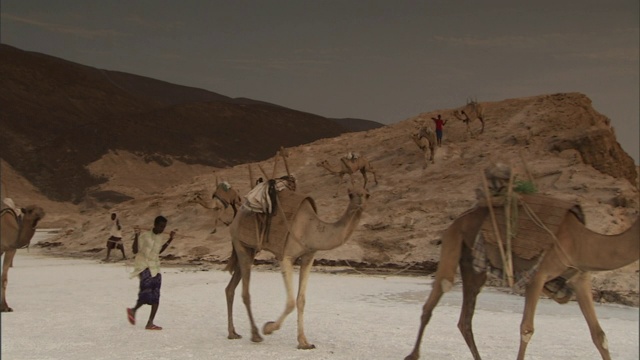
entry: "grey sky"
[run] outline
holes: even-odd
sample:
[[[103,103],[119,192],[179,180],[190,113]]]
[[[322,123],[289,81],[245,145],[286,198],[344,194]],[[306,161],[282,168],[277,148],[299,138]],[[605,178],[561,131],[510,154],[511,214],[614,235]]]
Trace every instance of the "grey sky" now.
[[[640,92],[639,31],[640,8],[638,0],[544,0],[528,2],[494,0],[474,1],[451,1],[259,0],[247,1],[175,0],[100,1],[94,0],[3,0],[1,4],[1,42],[26,50],[41,52],[90,66],[133,73],[183,85],[198,87],[233,97],[247,97],[329,117],[353,117],[391,123],[428,111],[460,106],[470,97],[490,101],[560,92],[581,92],[590,97],[596,110],[611,118],[620,142],[627,152],[639,163],[639,113]]]

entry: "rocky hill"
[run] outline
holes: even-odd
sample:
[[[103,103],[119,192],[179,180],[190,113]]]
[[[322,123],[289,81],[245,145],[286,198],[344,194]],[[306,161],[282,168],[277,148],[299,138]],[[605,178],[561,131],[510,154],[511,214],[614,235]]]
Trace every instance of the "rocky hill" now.
[[[87,166],[112,151],[127,151],[141,156],[146,160],[166,167],[174,161],[218,167],[226,167],[267,158],[281,146],[293,146],[381,125],[373,122],[351,121],[334,120],[256,100],[230,97],[200,89],[177,85],[135,75],[93,68],[42,54],[25,51],[0,43],[0,153],[5,161],[52,199],[79,203],[89,196],[105,196],[94,193],[95,187],[107,179],[89,174]],[[114,194],[116,200],[123,195]]]
[[[631,159],[620,147],[606,117],[594,110],[588,97],[578,93],[564,93],[483,103],[486,117],[486,130],[479,135],[479,122],[471,124],[472,132],[467,134],[465,125],[452,116],[453,109],[439,109],[423,113],[396,124],[364,132],[344,134],[289,148],[288,165],[298,180],[298,192],[308,194],[316,200],[320,218],[334,222],[347,206],[347,184],[316,164],[325,159],[336,166],[341,156],[354,150],[371,161],[379,182],[375,184],[370,174],[368,189],[371,197],[361,222],[348,242],[337,249],[318,253],[317,264],[373,268],[422,273],[433,271],[439,259],[439,237],[452,220],[476,202],[475,190],[481,185],[481,173],[490,163],[499,161],[511,164],[519,179],[527,179],[530,173],[540,193],[581,204],[585,213],[588,228],[604,234],[615,234],[627,229],[638,215],[639,201],[637,170]],[[63,228],[49,253],[99,259],[104,256],[109,212],[118,211],[125,226],[125,243],[130,249],[133,224],[148,227],[159,213],[169,218],[169,228],[176,228],[181,235],[168,250],[166,262],[212,266],[225,262],[231,250],[227,228],[223,226],[213,235],[210,210],[188,201],[197,190],[212,193],[216,179],[228,181],[244,195],[250,190],[248,165],[256,177],[259,173],[258,164],[270,174],[273,170],[274,158],[227,168],[192,168],[199,174],[188,173],[193,166],[176,161],[165,167],[145,162],[143,157],[124,151],[113,151],[87,166],[87,170],[107,180],[98,186],[100,191],[114,191],[134,198],[120,203],[88,201],[62,209],[33,192],[19,190],[19,185],[13,185],[12,196],[22,203],[40,200],[49,212],[42,226]],[[638,262],[619,270],[599,273],[594,276],[595,297],[601,300],[638,305]],[[424,168],[423,155],[409,137],[421,123],[429,123],[437,113],[448,119],[442,147],[437,150],[434,163]],[[272,254],[261,252],[258,257],[261,262],[274,263]],[[281,161],[275,175],[284,175],[285,171]],[[231,220],[232,211],[224,213],[225,220]],[[356,184],[362,184],[361,175],[356,174]],[[18,176],[11,183],[21,184]]]

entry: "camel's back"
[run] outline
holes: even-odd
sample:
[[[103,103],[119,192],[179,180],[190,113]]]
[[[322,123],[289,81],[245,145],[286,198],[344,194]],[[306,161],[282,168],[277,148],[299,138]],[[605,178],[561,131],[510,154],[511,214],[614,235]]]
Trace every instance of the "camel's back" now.
[[[539,195],[518,195],[518,207],[513,207],[510,211],[512,220],[511,225],[513,235],[512,242],[513,253],[524,259],[533,259],[554,245],[552,234],[556,234],[566,216],[576,216],[579,220],[584,221],[580,207],[573,203],[550,197]],[[506,210],[504,204],[494,204],[493,210],[500,233],[500,237],[504,242],[506,238]],[[484,239],[490,244],[498,244],[491,218],[487,217],[481,229]]]

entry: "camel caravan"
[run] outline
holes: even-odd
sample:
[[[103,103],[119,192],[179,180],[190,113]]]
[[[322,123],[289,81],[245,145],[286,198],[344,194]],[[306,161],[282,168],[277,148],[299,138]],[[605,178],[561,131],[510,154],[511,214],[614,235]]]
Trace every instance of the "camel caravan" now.
[[[524,293],[525,302],[520,329],[520,343],[517,359],[522,360],[533,335],[535,310],[541,295],[545,295],[562,305],[575,298],[585,318],[593,341],[604,360],[611,359],[605,334],[598,322],[591,291],[591,272],[615,270],[640,259],[640,224],[637,217],[631,228],[617,235],[601,235],[586,228],[582,210],[579,205],[535,193],[535,188],[517,180],[510,166],[497,164],[487,169],[477,190],[476,205],[459,215],[442,234],[439,261],[432,289],[423,306],[415,345],[405,360],[419,360],[422,338],[436,306],[444,294],[452,289],[455,277],[459,275],[462,281],[463,300],[458,327],[474,359],[481,358],[474,339],[472,324],[477,297],[489,276],[502,280],[505,286]],[[378,185],[375,170],[365,156],[352,152],[339,159],[337,167],[326,160],[316,164],[339,177],[340,184],[345,174],[350,176],[349,201],[341,216],[332,223],[319,217],[316,203],[312,197],[297,191],[297,180],[291,173],[287,162],[288,152],[282,147],[276,155],[272,174],[267,174],[258,164],[263,176],[254,182],[251,166],[248,166],[251,189],[242,199],[228,181],[218,182],[211,196],[202,191],[195,194],[188,201],[213,211],[213,234],[220,220],[228,226],[232,249],[225,268],[232,275],[225,289],[227,309],[228,339],[242,339],[234,325],[234,301],[236,288],[242,282],[242,299],[251,327],[251,342],[263,342],[262,334],[269,335],[280,329],[288,315],[297,310],[297,349],[314,349],[315,345],[307,339],[303,326],[307,287],[316,252],[338,248],[345,244],[359,224],[370,196],[367,188],[369,172]],[[260,330],[255,322],[251,303],[250,284],[252,266],[258,253],[263,250],[273,254],[280,265],[286,291],[285,310],[273,321],[266,322]],[[19,210],[9,206],[1,211],[2,243],[1,254],[5,254],[2,275],[2,311],[13,311],[6,303],[7,273],[17,249],[28,245],[45,211],[34,205]],[[425,154],[425,165],[434,163],[436,143],[433,129],[423,125],[411,138]],[[470,102],[459,112],[468,127],[471,120],[480,119],[484,130],[482,107],[476,102]],[[297,296],[293,284],[294,265],[300,263]],[[228,207],[234,209],[231,222],[222,221],[221,216]],[[277,177],[276,170],[280,157],[286,169],[286,175]],[[353,175],[358,172],[363,176],[362,186],[357,186]]]

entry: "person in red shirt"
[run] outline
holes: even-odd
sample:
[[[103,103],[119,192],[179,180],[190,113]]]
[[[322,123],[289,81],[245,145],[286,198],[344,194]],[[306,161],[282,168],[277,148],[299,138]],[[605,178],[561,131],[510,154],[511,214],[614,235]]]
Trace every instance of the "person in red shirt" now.
[[[439,115],[438,113],[437,118],[431,118],[435,123],[436,128],[437,144],[439,146],[441,146],[443,131],[443,126],[446,125],[447,120],[442,119],[440,113]]]

